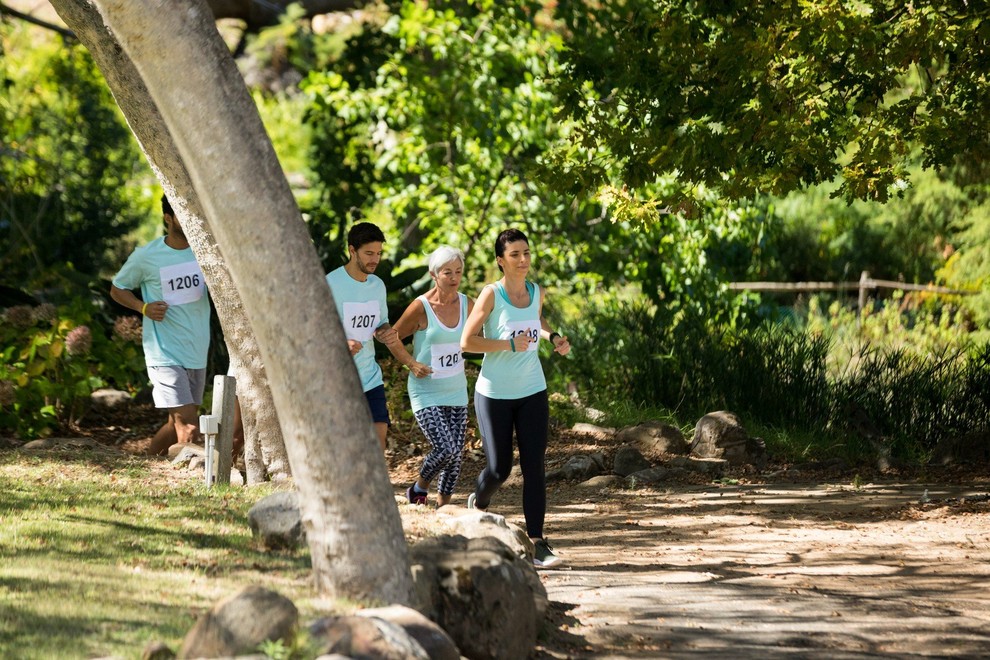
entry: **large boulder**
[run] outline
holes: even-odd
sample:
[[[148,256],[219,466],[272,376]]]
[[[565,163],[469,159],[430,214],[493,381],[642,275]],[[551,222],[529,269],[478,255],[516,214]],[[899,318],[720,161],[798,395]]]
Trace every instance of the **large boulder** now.
[[[472,510],[465,511],[454,509],[457,513],[445,517],[444,524],[451,535],[459,535],[469,539],[477,538],[492,537],[496,538],[504,544],[520,558],[532,561],[535,548],[525,531],[518,526],[508,523],[504,516],[486,511]],[[443,518],[444,510],[449,507],[444,507],[438,511],[438,517]]]
[[[431,660],[459,660],[461,656],[453,639],[438,625],[416,610],[400,605],[392,605],[385,607],[368,609],[357,611],[357,616],[377,618],[402,627],[410,636],[416,640],[425,651]]]
[[[623,428],[616,433],[616,439],[619,443],[632,445],[638,449],[642,454],[655,460],[661,459],[664,455],[677,454],[686,454],[689,450],[689,444],[680,429],[675,426],[655,420],[649,420],[633,426]]]
[[[179,658],[212,658],[231,657],[255,652],[263,642],[281,640],[290,646],[298,623],[298,611],[291,601],[275,592],[255,586],[250,586],[229,597],[222,600],[200,618],[186,636],[178,655]]]
[[[248,517],[253,536],[258,539],[263,547],[269,549],[292,549],[305,542],[305,532],[303,528],[296,491],[279,491],[260,500],[248,511]]]
[[[545,615],[547,604],[546,592],[530,560],[524,559],[493,537],[470,539],[460,536],[439,536],[422,541],[409,548],[414,581],[425,614],[438,623],[454,640],[462,655],[473,660],[529,657],[533,649]]]
[[[430,660],[430,656],[422,646],[401,626],[376,617],[360,616],[328,616],[318,620],[309,627],[309,636],[315,643],[320,657],[333,654],[359,660]]]
[[[765,467],[767,460],[765,444],[762,439],[750,437],[735,414],[727,411],[719,411],[704,415],[697,423],[691,450],[692,455],[702,458],[724,459],[731,465],[753,465],[759,468]]]

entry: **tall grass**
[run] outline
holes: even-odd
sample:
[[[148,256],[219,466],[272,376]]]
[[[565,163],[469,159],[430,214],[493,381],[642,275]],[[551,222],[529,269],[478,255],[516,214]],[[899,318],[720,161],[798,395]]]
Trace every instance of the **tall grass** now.
[[[854,316],[844,315],[841,334],[826,323],[806,327],[766,323],[752,328],[712,329],[701,323],[664,327],[656,310],[647,305],[611,302],[585,308],[582,318],[572,321],[573,358],[568,362],[566,377],[577,383],[583,398],[606,410],[623,400],[634,406],[669,409],[677,419],[691,422],[709,411],[730,410],[754,426],[778,429],[780,434],[809,440],[805,452],[822,455],[841,453],[853,460],[866,460],[879,451],[916,463],[926,459],[938,442],[986,429],[990,421],[990,346],[972,347],[957,338],[954,344],[946,338],[954,329],[941,318],[937,328],[893,328],[894,313],[882,310],[858,327]],[[913,344],[904,336],[914,331],[924,339],[922,344]],[[850,350],[851,338],[859,343]]]

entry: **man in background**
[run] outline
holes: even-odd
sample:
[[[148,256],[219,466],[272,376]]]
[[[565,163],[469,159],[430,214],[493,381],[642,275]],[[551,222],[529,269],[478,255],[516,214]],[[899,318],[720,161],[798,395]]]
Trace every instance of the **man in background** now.
[[[389,324],[385,284],[374,273],[381,260],[385,238],[380,228],[370,222],[359,222],[348,231],[348,263],[327,274],[326,279],[331,289],[337,311],[344,327],[350,351],[355,362],[383,453],[387,446],[387,434],[390,423],[381,368],[376,361],[373,338],[385,344],[396,359],[412,370],[422,366],[412,358]]]
[[[164,455],[172,444],[196,442],[199,437],[198,414],[205,388],[207,356],[210,338],[210,305],[203,275],[180,225],[167,198],[163,194],[161,201],[165,235],[135,250],[112,280],[111,297],[123,306],[141,313],[143,318],[142,341],[146,367],[153,386],[153,398],[156,408],[167,410],[168,418],[153,438],[149,451],[152,455]],[[140,299],[132,292],[140,288]]]

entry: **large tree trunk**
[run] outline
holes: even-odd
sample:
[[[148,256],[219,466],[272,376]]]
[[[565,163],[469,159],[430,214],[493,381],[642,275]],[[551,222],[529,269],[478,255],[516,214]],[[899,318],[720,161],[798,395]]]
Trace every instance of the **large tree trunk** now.
[[[94,5],[138,72],[170,132],[238,291],[265,364],[297,488],[317,586],[325,595],[408,603],[411,598],[411,578],[401,522],[371,420],[322,269],[288,185],[253,102],[203,0],[96,0]]]
[[[286,451],[258,346],[243,310],[242,302],[200,207],[198,198],[172,139],[138,72],[105,27],[97,9],[89,3],[54,0],[52,4],[61,17],[88,49],[104,75],[117,103],[122,109],[139,143],[172,203],[208,283],[234,365],[244,365],[234,370],[245,429],[247,483],[286,479],[291,475]]]

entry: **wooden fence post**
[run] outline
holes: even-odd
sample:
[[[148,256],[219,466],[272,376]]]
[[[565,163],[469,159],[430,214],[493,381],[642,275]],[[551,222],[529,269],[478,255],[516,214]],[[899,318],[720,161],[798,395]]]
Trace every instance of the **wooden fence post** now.
[[[858,299],[858,317],[857,322],[860,322],[866,302],[866,292],[869,282],[869,273],[866,271],[862,271],[859,282]]]
[[[232,449],[234,425],[234,416],[236,401],[236,382],[234,377],[221,375],[215,375],[212,404],[212,414],[220,418],[219,429],[216,442],[216,449],[218,454],[216,483],[229,484],[233,459],[232,454]]]

